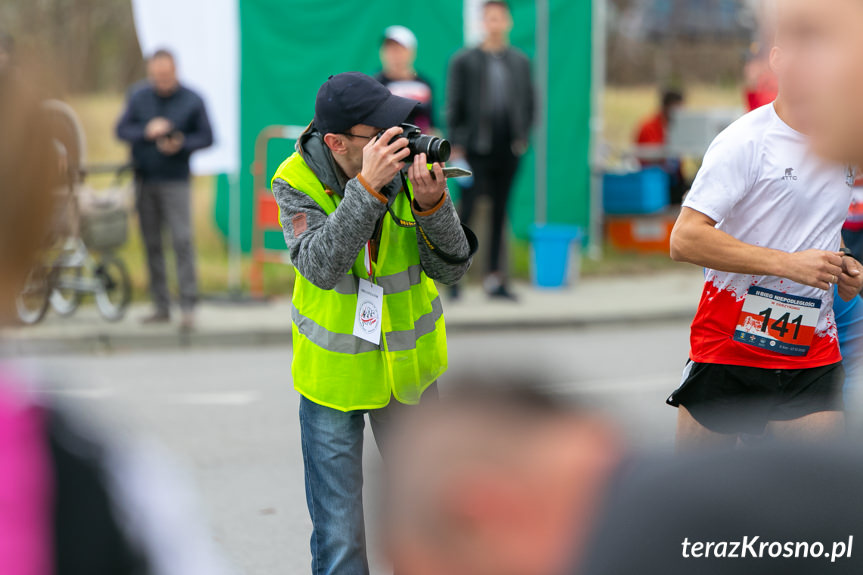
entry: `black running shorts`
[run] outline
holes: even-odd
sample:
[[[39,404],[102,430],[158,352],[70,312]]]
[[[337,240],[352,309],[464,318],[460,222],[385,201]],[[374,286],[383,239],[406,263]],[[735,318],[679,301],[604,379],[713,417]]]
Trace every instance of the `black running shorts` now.
[[[685,368],[681,384],[667,400],[668,404],[677,407],[684,406],[701,425],[714,432],[729,434],[737,433],[762,434],[769,421],[787,421],[824,411],[839,411],[843,409],[842,389],[845,378],[845,372],[841,362],[827,366],[807,369],[782,370],[715,364],[703,364],[690,361]]]

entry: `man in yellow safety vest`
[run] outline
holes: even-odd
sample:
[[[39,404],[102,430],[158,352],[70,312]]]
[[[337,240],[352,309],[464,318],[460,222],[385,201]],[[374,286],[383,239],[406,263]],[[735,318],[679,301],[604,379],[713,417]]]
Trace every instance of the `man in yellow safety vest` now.
[[[394,411],[436,394],[435,382],[447,369],[447,346],[442,304],[433,280],[451,285],[465,275],[476,247],[475,237],[462,226],[448,193],[442,163],[429,164],[426,155],[410,148],[400,126],[418,103],[393,95],[373,78],[357,72],[331,76],[317,94],[314,120],[297,143],[296,152],[281,165],[273,178],[272,187],[296,276],[293,298],[293,382],[300,395],[300,419],[307,501],[313,525],[311,544],[313,573],[368,574],[362,502],[362,449],[366,413],[380,449]]]

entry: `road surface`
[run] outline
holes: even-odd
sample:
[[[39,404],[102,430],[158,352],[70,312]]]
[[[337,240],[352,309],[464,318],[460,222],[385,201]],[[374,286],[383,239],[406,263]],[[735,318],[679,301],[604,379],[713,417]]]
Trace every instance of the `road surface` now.
[[[240,572],[252,575],[309,573],[309,522],[305,504],[297,412],[298,398],[291,386],[289,348],[219,349],[190,352],[153,352],[103,356],[73,356],[40,358],[33,361],[50,375],[56,396],[125,430],[155,438],[168,447],[187,471],[198,492],[215,537]],[[554,392],[577,395],[582,401],[614,417],[634,446],[665,450],[671,448],[676,412],[663,401],[679,380],[688,347],[688,325],[683,323],[569,330],[460,334],[450,338],[450,373],[441,381],[441,391],[468,373],[528,373]],[[366,445],[367,487],[373,485],[380,462],[369,434]]]

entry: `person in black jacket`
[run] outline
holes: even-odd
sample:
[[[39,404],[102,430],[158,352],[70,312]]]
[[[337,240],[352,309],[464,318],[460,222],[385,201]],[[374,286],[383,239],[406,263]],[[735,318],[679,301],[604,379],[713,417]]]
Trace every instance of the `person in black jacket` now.
[[[447,118],[449,135],[453,146],[453,160],[465,158],[474,173],[474,185],[464,190],[460,213],[463,222],[469,223],[477,196],[486,195],[492,200],[491,237],[485,286],[489,296],[515,299],[508,288],[502,259],[506,208],[520,158],[526,150],[529,134],[534,117],[534,99],[530,63],[526,56],[508,43],[513,22],[508,3],[498,0],[489,0],[483,6],[484,41],[477,47],[463,50],[454,56],[449,67],[447,91]]]
[[[199,95],[178,83],[174,58],[170,52],[159,50],[148,61],[148,81],[134,87],[130,92],[126,108],[116,127],[117,138],[130,143],[137,179],[137,207],[148,260],[151,294],[155,308],[153,315],[144,319],[144,323],[164,323],[170,320],[170,297],[168,292],[162,243],[162,230],[166,225],[170,230],[177,263],[180,294],[180,305],[183,315],[181,327],[189,330],[193,325],[197,290],[190,202],[190,157],[193,152],[213,145],[213,135],[204,103]]]

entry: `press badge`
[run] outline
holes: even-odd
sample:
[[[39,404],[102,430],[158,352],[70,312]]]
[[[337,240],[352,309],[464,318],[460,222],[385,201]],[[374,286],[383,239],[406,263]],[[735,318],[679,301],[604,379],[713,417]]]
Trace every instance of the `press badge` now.
[[[365,279],[359,279],[358,296],[353,335],[371,343],[375,345],[380,345],[381,337],[382,306],[384,293],[383,288]]]
[[[805,356],[810,349],[820,315],[821,300],[786,294],[754,286],[749,289],[743,305],[734,336],[735,341],[784,355],[797,356]]]

